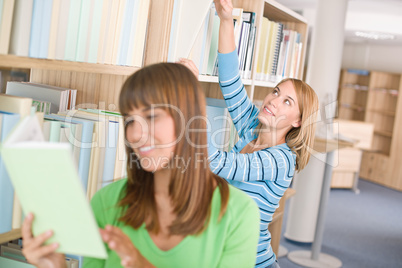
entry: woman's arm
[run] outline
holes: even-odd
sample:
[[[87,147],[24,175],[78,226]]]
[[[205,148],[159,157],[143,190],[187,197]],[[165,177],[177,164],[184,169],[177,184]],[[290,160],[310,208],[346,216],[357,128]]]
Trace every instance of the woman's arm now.
[[[295,163],[295,159],[293,154],[290,149],[289,149],[276,146],[247,154],[243,154],[232,152],[228,152],[213,150],[210,146],[209,150],[213,151],[209,158],[211,170],[216,174],[227,180],[244,181],[261,181],[265,180],[270,181],[274,181],[284,187],[288,187],[294,175]]]
[[[233,8],[231,0],[214,0],[216,10],[220,20],[218,52],[218,65],[220,86],[229,111],[239,136],[243,136],[243,131],[248,127],[250,122],[258,113],[258,111],[249,98],[240,77],[238,57],[236,49],[234,30],[234,26],[232,14]]]
[[[220,19],[219,38],[218,48],[218,52],[223,53],[229,53],[235,50],[236,46],[235,44],[234,27],[232,12],[233,8],[231,0],[214,0],[215,7],[218,15]]]

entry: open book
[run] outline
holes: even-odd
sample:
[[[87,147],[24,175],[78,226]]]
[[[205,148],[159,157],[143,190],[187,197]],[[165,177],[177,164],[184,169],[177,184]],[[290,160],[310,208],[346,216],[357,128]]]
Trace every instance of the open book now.
[[[24,213],[32,212],[35,216],[32,229],[34,235],[38,235],[48,230],[53,230],[54,234],[47,242],[49,243],[58,242],[60,246],[57,251],[65,253],[100,258],[106,258],[106,251],[98,230],[92,211],[86,198],[79,179],[77,169],[74,165],[70,143],[53,143],[44,141],[43,134],[36,116],[27,116],[20,122],[7,138],[1,148],[2,157],[16,192],[19,197]]]

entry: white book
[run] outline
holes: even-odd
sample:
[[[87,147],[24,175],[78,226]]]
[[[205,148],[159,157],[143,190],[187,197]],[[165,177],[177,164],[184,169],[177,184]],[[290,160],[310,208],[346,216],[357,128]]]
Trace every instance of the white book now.
[[[32,13],[33,4],[33,0],[16,0],[15,3],[14,10],[13,23],[11,32],[9,52],[11,54],[27,57],[29,52],[29,45],[31,25]]]
[[[6,89],[6,94],[23,97],[31,98],[37,100],[47,101],[51,102],[51,107],[50,112],[55,113],[66,110],[66,103],[68,103],[69,94],[68,90],[56,89],[56,87],[53,88],[46,85],[37,84],[26,82],[14,82],[8,81]]]

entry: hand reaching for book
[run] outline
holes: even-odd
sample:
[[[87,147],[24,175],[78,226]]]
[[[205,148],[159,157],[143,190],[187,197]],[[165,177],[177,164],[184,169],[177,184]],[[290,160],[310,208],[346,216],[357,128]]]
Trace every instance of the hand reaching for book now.
[[[148,268],[155,267],[144,257],[143,257],[127,235],[123,233],[123,232],[120,228],[108,225],[104,229],[100,229],[100,231],[103,241],[108,244],[109,248],[115,251],[119,256],[121,260],[121,265],[125,268]]]
[[[21,229],[23,241],[23,247],[22,251],[28,262],[39,268],[66,268],[66,263],[64,254],[56,253],[56,248],[57,250],[59,244],[55,243],[48,245],[44,245],[45,241],[49,239],[53,234],[50,230],[35,237],[33,236],[32,231],[32,224],[34,217],[32,213],[29,213],[25,218]]]
[[[230,0],[214,0],[215,7],[218,15],[221,21],[223,20],[227,20],[231,22],[233,22],[232,14],[233,8],[232,1]]]
[[[197,78],[198,80],[199,71],[197,67],[193,61],[189,59],[184,58],[180,58],[179,62],[178,63],[182,64],[191,70],[193,73]]]

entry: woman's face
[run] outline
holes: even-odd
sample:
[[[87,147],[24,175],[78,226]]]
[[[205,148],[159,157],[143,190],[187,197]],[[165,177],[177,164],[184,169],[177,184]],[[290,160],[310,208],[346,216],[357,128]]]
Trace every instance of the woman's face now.
[[[174,119],[172,117],[168,112],[160,108],[141,107],[132,110],[125,119],[126,129],[126,139],[130,146],[137,155],[140,162],[141,167],[148,172],[155,172],[168,166],[173,156],[176,142],[175,127]]]
[[[258,118],[263,125],[267,127],[273,128],[279,131],[282,130],[289,130],[295,127],[299,127],[301,123],[300,120],[300,115],[298,102],[295,90],[292,81],[287,81],[277,86],[270,94],[268,94],[265,98],[262,106],[259,113]]]

